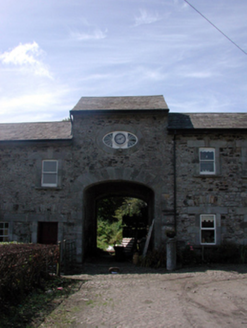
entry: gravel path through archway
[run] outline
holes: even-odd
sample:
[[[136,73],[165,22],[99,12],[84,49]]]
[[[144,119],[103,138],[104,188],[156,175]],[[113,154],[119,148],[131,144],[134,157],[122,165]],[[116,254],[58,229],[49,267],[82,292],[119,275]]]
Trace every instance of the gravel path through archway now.
[[[83,327],[87,328],[106,327],[111,328],[156,327],[181,327],[185,328],[198,327],[206,328],[229,327],[247,327],[247,266],[220,266],[183,269],[170,273],[165,270],[150,270],[143,268],[137,268],[132,266],[127,269],[120,266],[120,274],[103,273],[109,268],[96,266],[87,269],[83,274],[72,277],[84,280],[79,291],[68,298],[48,317],[41,327]]]

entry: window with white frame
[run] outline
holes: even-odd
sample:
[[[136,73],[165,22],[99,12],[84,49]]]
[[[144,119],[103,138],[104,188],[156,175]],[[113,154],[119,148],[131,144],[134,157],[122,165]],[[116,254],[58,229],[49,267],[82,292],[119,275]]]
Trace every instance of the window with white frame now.
[[[216,243],[216,216],[212,214],[203,214],[201,215],[200,216],[200,222],[201,244],[204,245],[215,245]]]
[[[42,174],[41,185],[47,187],[56,187],[58,183],[58,161],[56,160],[43,160],[42,163]]]
[[[215,149],[213,148],[200,148],[199,151],[199,160],[200,170],[200,174],[214,174],[216,173],[215,160]]]
[[[4,242],[9,241],[9,223],[4,222],[0,222],[0,242]]]

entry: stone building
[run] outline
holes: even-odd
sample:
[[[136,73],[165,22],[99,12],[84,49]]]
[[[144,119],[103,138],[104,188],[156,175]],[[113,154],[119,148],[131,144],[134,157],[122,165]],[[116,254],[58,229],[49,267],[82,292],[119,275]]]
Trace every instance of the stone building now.
[[[188,242],[199,247],[205,245],[214,247],[226,240],[241,243],[247,243],[247,114],[228,113],[188,114],[170,113],[163,96],[142,96],[140,97],[83,97],[70,112],[70,121],[64,122],[30,123],[0,124],[0,241],[13,240],[28,242],[50,243],[65,239],[76,240],[78,260],[83,260],[96,246],[96,213],[97,201],[103,197],[112,196],[125,196],[134,197],[144,200],[148,207],[148,226],[154,221],[154,229],[152,237],[152,247],[157,249],[166,242],[165,230],[173,228],[177,231],[177,238],[180,246]]]

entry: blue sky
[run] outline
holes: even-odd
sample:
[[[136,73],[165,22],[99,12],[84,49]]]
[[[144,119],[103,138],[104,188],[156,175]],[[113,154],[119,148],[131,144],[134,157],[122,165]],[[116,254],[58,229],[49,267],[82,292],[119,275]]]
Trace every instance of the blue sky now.
[[[0,3],[0,122],[56,121],[68,117],[70,111],[82,96],[114,96],[163,95],[171,112],[247,112],[247,56],[229,41],[206,21],[183,0],[61,0],[7,0]],[[247,53],[247,0],[190,0],[189,2]]]

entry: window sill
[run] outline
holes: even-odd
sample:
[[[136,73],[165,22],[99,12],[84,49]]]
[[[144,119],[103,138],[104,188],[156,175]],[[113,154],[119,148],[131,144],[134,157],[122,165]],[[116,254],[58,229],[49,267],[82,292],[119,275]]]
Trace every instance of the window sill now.
[[[58,187],[53,187],[43,186],[45,187],[39,186],[41,187],[35,187],[36,190],[62,190],[62,188],[57,186]]]
[[[206,244],[205,242],[204,244],[200,244],[200,246],[205,247],[207,247],[218,246],[214,243],[215,244],[211,243],[212,244],[208,243]]]
[[[200,250],[205,249],[209,249],[216,248],[216,249],[221,245],[219,244],[200,244],[196,245],[192,245],[194,249]]]
[[[196,174],[198,175],[193,175],[194,178],[220,178],[223,176],[219,174]]]

